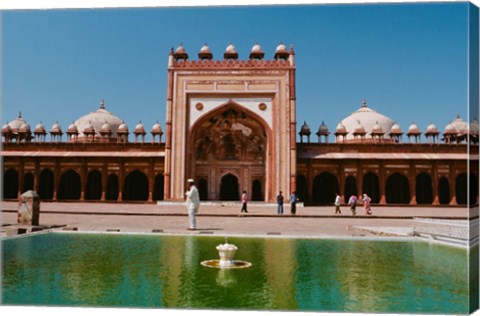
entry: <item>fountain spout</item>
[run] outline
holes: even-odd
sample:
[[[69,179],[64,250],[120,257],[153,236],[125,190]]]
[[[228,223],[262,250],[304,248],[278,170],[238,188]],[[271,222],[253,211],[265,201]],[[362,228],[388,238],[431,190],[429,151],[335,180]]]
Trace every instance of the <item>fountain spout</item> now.
[[[238,248],[234,245],[232,244],[228,244],[227,239],[227,237],[225,237],[225,243],[217,246],[216,248],[219,253],[220,259],[219,263],[220,267],[226,267],[233,266],[235,262],[233,259],[236,252]]]

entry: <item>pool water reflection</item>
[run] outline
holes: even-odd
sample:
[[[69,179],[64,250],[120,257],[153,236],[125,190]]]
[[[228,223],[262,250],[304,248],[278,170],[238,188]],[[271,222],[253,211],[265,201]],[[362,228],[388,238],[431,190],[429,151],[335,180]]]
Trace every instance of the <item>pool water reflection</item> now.
[[[230,237],[228,241],[238,246],[236,257],[250,262],[254,265],[247,269],[219,270],[200,266],[201,261],[219,257],[215,246],[223,242],[223,237],[98,234],[59,234],[52,233],[2,241],[3,253],[2,304],[21,305],[206,308],[221,308],[267,310],[280,310],[421,313],[468,313],[468,250],[420,242],[267,238]]]

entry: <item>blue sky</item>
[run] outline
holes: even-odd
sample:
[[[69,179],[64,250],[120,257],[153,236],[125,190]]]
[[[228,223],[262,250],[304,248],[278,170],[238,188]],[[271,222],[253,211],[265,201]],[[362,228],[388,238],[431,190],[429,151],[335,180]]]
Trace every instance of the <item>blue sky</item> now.
[[[241,58],[247,59],[252,46],[258,41],[268,58],[272,58],[279,42],[295,46],[297,73],[297,130],[305,119],[314,133],[322,121],[333,131],[339,121],[360,107],[364,97],[370,107],[397,121],[405,132],[413,121],[423,130],[432,121],[441,130],[458,114],[467,119],[468,27],[468,3],[405,4],[391,4],[235,7],[50,10],[3,11],[3,69],[2,124],[15,118],[20,110],[33,128],[41,119],[48,129],[58,120],[64,129],[75,119],[98,108],[100,99],[105,99],[105,108],[126,121],[131,130],[140,119],[149,130],[157,119],[165,129],[167,62],[169,49],[183,43],[192,59],[196,59],[201,46],[207,42],[216,58],[220,60],[227,45],[233,42]]]

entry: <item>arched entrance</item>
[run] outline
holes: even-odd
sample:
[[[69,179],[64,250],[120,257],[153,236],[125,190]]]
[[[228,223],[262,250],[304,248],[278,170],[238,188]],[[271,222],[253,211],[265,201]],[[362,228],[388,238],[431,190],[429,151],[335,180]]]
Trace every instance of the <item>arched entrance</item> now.
[[[124,185],[123,200],[130,201],[146,201],[148,198],[148,179],[145,174],[139,171],[140,170],[136,170],[127,175],[125,179]]]
[[[54,186],[54,175],[52,171],[48,169],[44,169],[40,174],[39,183],[38,193],[41,199],[44,200],[50,200],[53,198]]]
[[[194,162],[187,167],[187,174],[191,174],[196,179],[218,179],[219,175],[227,173],[228,177],[224,175],[220,180],[220,191],[214,187],[205,185],[207,192],[202,194],[212,199],[227,200],[239,200],[239,186],[247,184],[251,185],[251,200],[264,200],[268,190],[265,186],[265,176],[268,169],[266,160],[268,150],[267,133],[267,128],[264,121],[249,110],[235,103],[229,103],[213,111],[198,120],[192,128],[189,152],[189,160]],[[249,190],[248,186],[243,189]]]
[[[238,201],[239,199],[239,190],[238,179],[235,175],[231,174],[227,174],[221,178],[220,191],[220,200],[225,201]]]
[[[74,170],[69,170],[62,174],[60,179],[58,193],[58,200],[79,200],[81,193],[81,180],[80,176]]]
[[[119,185],[118,178],[116,174],[110,174],[107,179],[107,183],[106,200],[113,201],[117,201],[118,199],[119,189]]]
[[[409,204],[410,194],[409,183],[407,177],[399,173],[395,173],[388,177],[386,183],[386,197],[387,203],[402,204]]]
[[[4,173],[3,182],[3,197],[6,199],[15,199],[17,198],[19,182],[18,179],[18,173],[17,171],[13,169],[9,169]]]
[[[154,186],[153,197],[152,197],[154,201],[163,200],[164,198],[164,176],[161,174],[157,174],[155,177],[154,182]]]
[[[357,196],[357,187],[356,178],[353,176],[348,176],[345,181],[345,200],[347,203],[349,198],[352,194],[353,195]]]
[[[433,202],[432,185],[432,181],[430,175],[426,173],[421,173],[417,175],[416,180],[416,198],[417,204],[430,204]]]
[[[479,191],[478,183],[478,179],[476,175],[474,174],[470,174],[470,180],[469,178],[470,184],[469,182],[470,194],[469,203],[472,207],[472,205],[477,205],[478,203],[478,193],[479,195],[478,189]]]
[[[102,190],[102,180],[101,173],[97,170],[93,170],[88,173],[87,179],[87,183],[85,195],[85,199],[90,200],[98,200],[101,198]]]
[[[476,175],[470,173],[468,177],[466,173],[462,173],[456,177],[455,186],[457,204],[466,204],[475,205],[477,201],[478,191],[478,182]]]
[[[206,179],[202,178],[201,177],[198,181],[198,186],[199,196],[201,201],[204,201],[208,200],[208,183]]]
[[[334,203],[336,194],[339,190],[338,180],[334,175],[328,172],[323,172],[315,177],[313,182],[313,186],[312,197],[313,203],[326,205]]]
[[[449,180],[445,177],[441,177],[439,180],[438,189],[439,203],[441,204],[448,205],[450,202],[450,189]]]
[[[296,179],[297,183],[297,196],[300,201],[304,201],[308,198],[307,193],[308,192],[307,185],[307,181],[306,177],[302,175],[298,175]]]
[[[30,190],[34,190],[34,177],[32,173],[30,172],[29,172],[24,175],[22,193],[27,191]]]
[[[255,179],[252,184],[252,201],[262,201],[263,197],[261,181],[259,179]]]
[[[375,173],[371,172],[367,172],[363,177],[363,182],[362,193],[366,193],[371,199],[372,204],[373,203],[378,203],[379,201],[379,182],[378,177]]]

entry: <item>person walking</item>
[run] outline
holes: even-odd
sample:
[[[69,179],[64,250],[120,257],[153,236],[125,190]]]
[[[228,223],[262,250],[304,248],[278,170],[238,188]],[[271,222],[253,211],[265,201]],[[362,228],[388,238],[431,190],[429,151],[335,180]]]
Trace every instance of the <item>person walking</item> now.
[[[362,200],[364,204],[365,214],[367,215],[371,215],[373,214],[371,210],[371,204],[370,206],[371,199],[368,195],[364,193],[363,195],[363,199]]]
[[[290,198],[291,210],[291,215],[295,215],[296,213],[296,204],[299,200],[297,196],[295,191],[291,194]]]
[[[349,199],[348,204],[350,207],[353,216],[354,215],[355,217],[356,213],[356,206],[358,202],[358,201],[357,197],[353,194],[352,194]]]
[[[186,206],[189,218],[189,226],[188,230],[195,230],[196,228],[196,222],[195,215],[198,211],[200,203],[199,194],[198,190],[195,185],[195,183],[193,179],[189,179],[187,182],[189,186],[189,190],[186,193]]]
[[[242,212],[248,213],[247,208],[247,204],[248,198],[246,190],[244,190],[241,197],[242,204],[241,211]]]
[[[340,206],[341,204],[341,198],[339,194],[337,192],[336,196],[334,204],[335,204],[335,214],[341,214]]]
[[[277,196],[277,214],[283,214],[283,206],[284,198],[282,194],[282,191],[279,191],[279,194]]]

